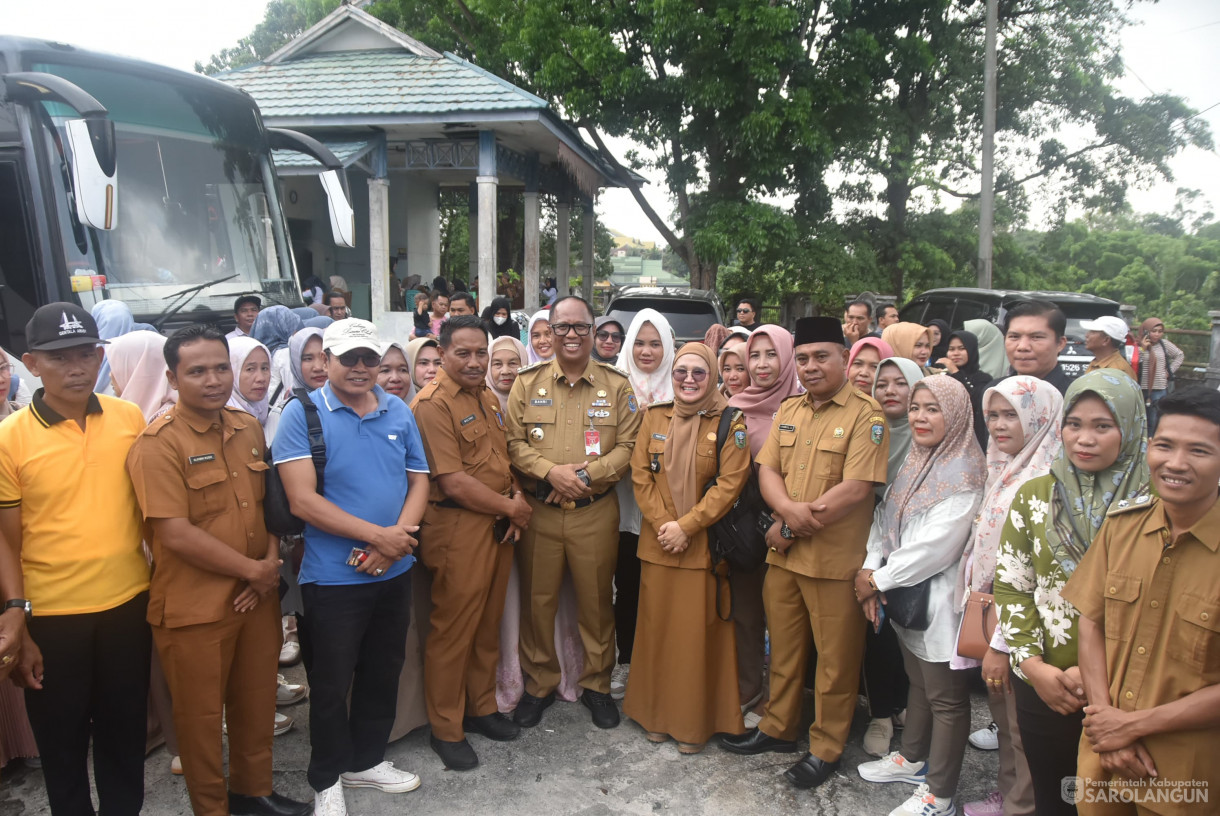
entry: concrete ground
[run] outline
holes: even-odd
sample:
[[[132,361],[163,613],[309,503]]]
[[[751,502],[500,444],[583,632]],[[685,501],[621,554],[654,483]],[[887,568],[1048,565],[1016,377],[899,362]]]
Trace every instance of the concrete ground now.
[[[797,812],[832,815],[887,814],[914,790],[906,784],[875,785],[862,781],[855,772],[856,765],[870,759],[859,746],[868,716],[859,708],[841,771],[815,791],[797,791],[781,775],[801,754],[771,754],[741,758],[710,744],[700,756],[679,756],[675,744],[650,745],[638,724],[625,719],[619,728],[603,732],[592,725],[586,709],[578,703],[558,702],[546,711],[542,723],[512,743],[495,743],[476,735],[469,738],[481,761],[480,768],[467,773],[447,772],[428,744],[428,728],[423,728],[389,746],[386,758],[421,775],[423,785],[414,792],[393,796],[363,789],[346,791],[351,816],[409,813],[443,815],[513,814],[590,816],[669,813],[711,816]],[[275,741],[275,787],[280,793],[299,799],[310,798],[305,771],[309,755],[307,702],[281,710],[297,719],[295,728]],[[32,816],[49,813],[41,771],[12,762],[0,777],[0,816]],[[165,749],[156,749],[147,760],[145,816],[188,816],[191,812],[182,777],[171,776]],[[997,754],[967,747],[959,789],[958,805],[983,797],[995,786]],[[990,719],[981,685],[972,696],[972,728],[984,727]],[[300,683],[304,673],[299,666],[287,671],[289,679]],[[807,717],[812,717],[811,697],[807,697]]]

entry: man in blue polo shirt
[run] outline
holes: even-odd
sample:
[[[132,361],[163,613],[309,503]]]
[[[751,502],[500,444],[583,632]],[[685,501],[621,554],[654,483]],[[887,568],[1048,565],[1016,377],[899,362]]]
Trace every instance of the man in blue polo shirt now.
[[[429,497],[428,464],[413,416],[401,400],[391,399],[376,382],[380,359],[378,330],[371,322],[350,318],[332,323],[322,336],[329,382],[309,395],[321,421],[327,458],[320,491],[311,455],[304,406],[295,400],[285,407],[273,446],[273,457],[295,515],[305,521],[305,553],[299,576],[305,612],[301,635],[304,660],[311,687],[309,783],[315,791],[316,816],[346,816],[343,787],[370,787],[392,794],[418,788],[419,777],[382,760],[395,715],[399,676],[404,662],[410,603],[409,570],[414,562],[415,536]]]

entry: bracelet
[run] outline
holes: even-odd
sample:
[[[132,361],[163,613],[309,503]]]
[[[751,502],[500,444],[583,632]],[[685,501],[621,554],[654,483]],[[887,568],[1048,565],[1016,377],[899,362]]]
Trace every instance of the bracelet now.
[[[873,574],[874,573],[870,572],[867,579],[867,582],[871,589],[872,589],[876,592],[880,592],[874,581]]]

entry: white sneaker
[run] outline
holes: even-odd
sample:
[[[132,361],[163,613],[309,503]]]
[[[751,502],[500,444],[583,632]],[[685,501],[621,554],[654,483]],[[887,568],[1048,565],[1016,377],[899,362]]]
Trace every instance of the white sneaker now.
[[[408,771],[395,768],[392,762],[384,761],[364,771],[341,774],[341,782],[344,787],[364,787],[373,788],[386,793],[402,793],[411,791],[419,787],[421,782],[418,776]]]
[[[294,664],[300,660],[300,645],[298,641],[292,640],[283,642],[278,661],[280,666],[289,666]]]
[[[288,706],[302,701],[308,697],[309,691],[308,685],[304,684],[296,684],[287,682],[283,675],[278,675],[278,682],[276,696],[276,706]]]
[[[314,816],[347,816],[343,786],[339,781],[329,788],[315,793]]]
[[[939,798],[932,794],[926,784],[921,784],[916,789],[914,793],[901,805],[890,812],[889,816],[955,816],[957,812],[951,797]]]
[[[906,760],[899,751],[895,751],[876,761],[864,763],[858,766],[857,770],[860,777],[869,782],[881,783],[900,782],[915,785],[923,785],[926,780],[926,762],[917,763]]]
[[[275,715],[273,734],[275,736],[283,735],[293,728],[294,722],[292,718],[277,711]]]
[[[875,757],[883,757],[889,752],[894,732],[893,722],[890,717],[871,719],[863,738],[863,747],[866,753]]]
[[[968,739],[970,744],[979,750],[992,751],[998,750],[998,727],[996,723],[992,722],[987,728],[977,730],[971,733]]]
[[[610,687],[610,695],[615,700],[622,700],[625,695],[627,683],[629,678],[630,664],[617,664],[612,671]]]

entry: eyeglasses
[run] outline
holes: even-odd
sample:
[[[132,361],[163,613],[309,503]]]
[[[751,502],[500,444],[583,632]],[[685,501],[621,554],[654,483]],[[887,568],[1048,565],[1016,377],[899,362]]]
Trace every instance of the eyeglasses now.
[[[752,309],[747,307],[748,308],[737,308],[735,313],[739,314],[748,313],[753,311]]]
[[[9,374],[12,370],[12,366],[6,363],[4,364],[0,364],[0,376],[4,376]]]
[[[587,323],[553,323],[550,328],[555,335],[561,337],[566,336],[569,332],[574,330],[577,336],[588,336],[593,327],[593,324]]]
[[[381,362],[381,355],[372,351],[361,352],[351,351],[337,356],[337,358],[344,367],[351,368],[361,363],[370,368],[379,367]]]
[[[596,339],[603,342],[609,340],[620,343],[625,339],[624,333],[604,331],[598,331],[596,334]]]
[[[689,377],[697,383],[703,382],[708,376],[709,372],[703,369],[692,369],[678,368],[673,370],[673,379],[679,383],[683,382]]]

